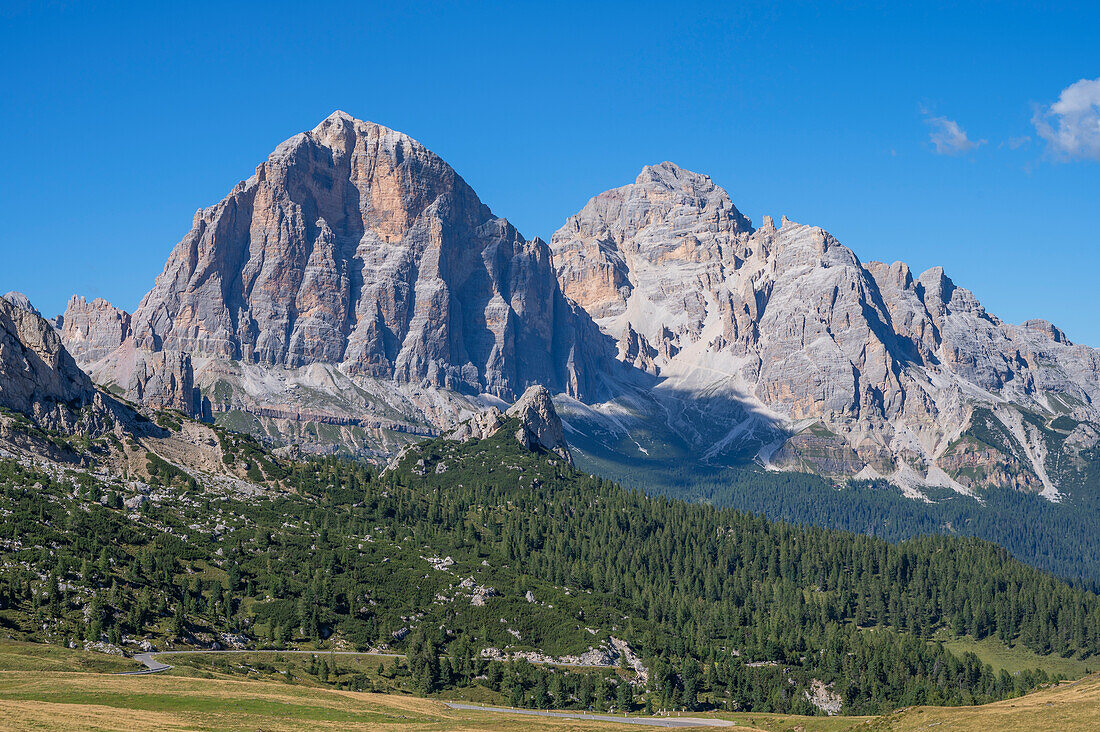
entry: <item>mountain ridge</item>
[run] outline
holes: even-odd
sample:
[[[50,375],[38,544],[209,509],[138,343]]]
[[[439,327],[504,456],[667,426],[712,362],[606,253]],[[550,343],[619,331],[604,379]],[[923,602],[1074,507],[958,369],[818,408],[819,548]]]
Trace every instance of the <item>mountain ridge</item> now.
[[[724,190],[714,185],[703,199],[694,194],[709,178],[665,163],[660,177],[643,172],[634,183],[597,195],[550,239],[562,288],[592,313],[603,332],[617,341],[619,358],[663,379],[656,388],[706,395],[724,391],[741,404],[740,418],[731,421],[725,434],[686,441],[713,458],[735,438],[769,468],[800,469],[844,477],[886,477],[917,497],[922,485],[942,486],[969,493],[990,479],[1057,500],[1061,494],[1045,463],[1046,423],[1033,430],[1023,413],[1047,414],[1049,423],[1065,411],[1090,424],[1067,436],[1090,448],[1096,440],[1097,350],[1071,344],[1057,328],[1041,320],[1014,327],[987,313],[970,291],[957,286],[936,266],[914,278],[906,264],[865,263],[823,229],[765,217],[760,228],[731,226],[721,213],[737,210]],[[996,457],[960,443],[978,406],[991,408],[1015,447]],[[746,427],[757,409],[771,413],[771,425]],[[599,416],[578,410],[577,422],[595,424]]]
[[[482,409],[503,407],[538,383],[555,392],[569,435],[601,450],[639,457],[672,442],[705,464],[759,463],[769,469],[808,471],[835,478],[888,479],[914,498],[931,485],[974,496],[991,484],[1060,499],[1085,450],[1100,442],[1100,357],[1043,320],[1006,325],[936,266],[914,277],[907,264],[865,262],[823,229],[765,217],[757,228],[710,177],[667,162],[644,166],[634,182],[594,196],[546,242],[526,238],[491,211],[442,159],[408,136],[336,111],[315,128],[288,138],[220,203],[200,210],[134,315],[76,298],[57,323],[68,346],[98,382],[121,390],[128,398],[236,424],[274,439],[388,459],[414,438],[446,432]]]

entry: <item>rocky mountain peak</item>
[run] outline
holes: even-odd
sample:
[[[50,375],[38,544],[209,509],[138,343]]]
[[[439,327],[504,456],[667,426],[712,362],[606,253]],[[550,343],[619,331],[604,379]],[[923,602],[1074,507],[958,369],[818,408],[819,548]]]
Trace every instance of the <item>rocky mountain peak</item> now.
[[[347,123],[351,123],[353,124],[359,122],[356,118],[344,111],[339,109],[335,110],[319,124],[315,130],[326,124]]]
[[[644,167],[632,183],[598,194],[546,242],[525,239],[506,219],[496,217],[449,165],[411,137],[339,111],[283,143],[222,201],[200,211],[132,318],[104,301],[75,298],[57,325],[68,347],[102,386],[120,386],[130,399],[190,410],[200,389],[214,412],[251,411],[259,419],[282,420],[281,435],[301,435],[301,423],[316,420],[355,432],[433,434],[491,397],[511,402],[524,425],[516,439],[567,454],[549,393],[567,392],[571,431],[618,446],[646,439],[647,423],[661,422],[686,451],[712,463],[733,455],[775,468],[809,469],[831,475],[885,476],[908,487],[929,483],[967,491],[989,476],[1057,498],[1057,480],[1045,470],[1055,413],[1100,426],[1100,352],[1071,344],[1060,330],[1045,321],[1005,324],[936,266],[916,276],[905,263],[866,262],[820,227],[765,217],[757,230],[711,178],[667,162]],[[977,419],[997,419],[1007,437],[995,455],[964,436]],[[497,429],[510,415],[490,409],[456,430],[469,436]],[[1092,447],[1084,429],[1066,444]]]
[[[651,207],[686,206],[714,212],[715,217],[722,220],[717,226],[742,232],[752,231],[751,222],[740,213],[725,190],[714,183],[710,176],[685,169],[672,162],[666,161],[659,164],[644,166],[632,185],[641,192]],[[627,186],[616,191],[623,191],[631,186]]]
[[[132,318],[136,346],[147,351],[174,350],[214,359],[296,370],[314,364],[339,364],[343,374],[512,399],[534,382],[579,395],[594,388],[598,357],[590,353],[597,338],[579,339],[588,317],[562,296],[552,269],[549,248],[539,240],[528,241],[505,220],[494,216],[459,175],[437,155],[405,135],[337,111],[313,129],[281,143],[250,179],[235,187],[223,201],[201,212]]]
[[[683,168],[671,161],[665,161],[658,164],[644,166],[635,180],[635,185],[644,185],[650,183],[656,183],[664,186],[671,190],[695,187],[705,189],[716,188],[709,175],[696,173]]]
[[[1012,327],[987,312],[972,292],[954,284],[939,266],[915,277],[906,264],[865,263],[822,228],[795,223],[784,216],[779,227],[767,216],[757,231],[741,225],[724,191],[709,179],[668,163],[645,168],[634,183],[597,195],[550,239],[562,290],[588,309],[606,335],[616,340],[618,359],[656,378],[646,394],[652,415],[672,415],[668,427],[693,450],[712,460],[723,454],[753,453],[766,465],[843,475],[886,476],[908,488],[928,483],[968,491],[984,475],[1057,498],[1056,482],[1044,467],[1047,448],[1030,415],[1056,413],[1073,405],[1074,419],[1099,422],[1100,353],[1070,346],[1061,331],[1039,320]],[[958,440],[979,410],[991,410],[1008,436],[998,456],[980,455]],[[570,424],[583,431],[587,419],[595,435],[623,430],[583,410],[570,416]],[[622,400],[599,406],[595,413],[639,413],[637,392],[626,388]]]
[[[33,306],[28,296],[21,292],[15,291],[11,291],[2,297],[17,307],[30,312],[41,317],[41,313]]]
[[[744,255],[743,244],[753,229],[750,222],[736,208],[727,193],[709,178],[667,162],[645,167],[633,184],[609,190],[591,199],[579,213],[569,218],[550,240],[555,269],[563,291],[598,320],[622,316],[640,279],[652,280],[657,290],[663,287],[658,281],[673,289],[673,299],[683,287],[694,291],[696,278],[713,276],[701,271],[713,267],[720,268]],[[684,303],[693,314],[698,314],[698,302]],[[695,295],[684,293],[691,301]]]

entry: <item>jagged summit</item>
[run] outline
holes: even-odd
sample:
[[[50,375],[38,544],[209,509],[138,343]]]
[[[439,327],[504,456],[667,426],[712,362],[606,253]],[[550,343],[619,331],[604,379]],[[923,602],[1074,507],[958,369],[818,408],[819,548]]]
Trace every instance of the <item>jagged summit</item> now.
[[[660,183],[671,189],[682,187],[685,182],[696,182],[711,184],[710,176],[693,172],[683,168],[671,161],[665,161],[658,164],[644,166],[635,180],[635,185],[641,185],[654,182]]]
[[[345,111],[336,109],[317,126],[319,127],[326,122],[339,119],[351,122],[363,122],[365,121],[359,120]]]
[[[41,317],[41,313],[33,306],[28,296],[21,292],[15,291],[7,293],[2,297],[17,307],[30,312]]]

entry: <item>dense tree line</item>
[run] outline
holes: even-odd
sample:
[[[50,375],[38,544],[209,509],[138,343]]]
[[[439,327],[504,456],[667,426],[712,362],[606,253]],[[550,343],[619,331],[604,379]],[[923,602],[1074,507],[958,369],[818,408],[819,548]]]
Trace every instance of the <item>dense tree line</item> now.
[[[897,488],[883,481],[850,481],[842,484],[814,475],[790,472],[776,473],[749,466],[726,468],[705,467],[686,461],[648,462],[644,468],[612,463],[579,463],[584,469],[613,476],[627,486],[655,494],[755,513],[794,523],[863,533],[896,542],[922,535],[935,534],[981,538],[1004,547],[1021,560],[1096,591],[1100,588],[1100,534],[1095,528],[1100,522],[1100,457],[1092,450],[1083,454],[1089,465],[1078,473],[1066,473],[1064,488],[1069,497],[1058,503],[1010,489],[990,487],[982,490],[981,502],[948,489],[925,489],[932,502],[905,499]]]

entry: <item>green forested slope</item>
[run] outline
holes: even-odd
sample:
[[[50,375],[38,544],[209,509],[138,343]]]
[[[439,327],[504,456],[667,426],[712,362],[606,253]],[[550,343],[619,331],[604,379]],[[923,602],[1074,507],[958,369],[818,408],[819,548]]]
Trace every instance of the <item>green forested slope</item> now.
[[[592,452],[574,452],[578,467],[650,493],[762,514],[775,519],[878,536],[892,542],[929,534],[977,537],[1007,548],[1014,556],[1034,566],[1096,590],[1100,585],[1100,453],[1087,450],[1082,456],[1089,462],[1079,471],[1064,476],[1066,497],[1059,503],[1011,489],[990,487],[982,491],[980,501],[948,489],[925,489],[931,502],[911,500],[886,481],[848,481],[842,484],[811,474],[792,472],[771,472],[749,465],[738,467],[706,467],[689,460],[666,460],[658,457],[638,462],[600,458]]]
[[[1100,650],[1100,599],[1018,562],[997,546],[977,540],[937,537],[892,544],[871,537],[765,520],[752,515],[631,492],[579,473],[552,456],[526,452],[505,428],[491,440],[463,444],[434,440],[410,451],[395,468],[381,475],[361,465],[334,460],[283,464],[265,474],[285,476],[262,496],[182,483],[154,487],[154,499],[138,510],[121,508],[132,489],[121,481],[108,489],[86,476],[49,476],[3,462],[0,594],[0,622],[29,637],[50,641],[126,637],[214,639],[222,632],[244,634],[260,647],[343,642],[363,648],[385,644],[410,653],[411,685],[423,691],[485,678],[518,704],[566,706],[642,703],[813,712],[805,694],[815,679],[832,685],[848,712],[873,712],[916,703],[973,703],[1017,694],[1046,679],[1045,673],[995,674],[970,653],[957,658],[931,639],[933,635],[991,637],[1036,651],[1090,658]],[[483,648],[576,655],[613,637],[627,641],[650,668],[648,683],[625,687],[632,673],[585,691],[586,677],[524,665],[499,666],[477,658]]]

